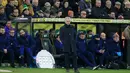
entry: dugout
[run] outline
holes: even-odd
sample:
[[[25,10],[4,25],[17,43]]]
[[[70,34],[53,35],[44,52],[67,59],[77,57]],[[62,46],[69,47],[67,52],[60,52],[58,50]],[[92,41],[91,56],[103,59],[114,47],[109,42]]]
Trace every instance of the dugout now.
[[[122,32],[127,25],[130,24],[130,20],[119,20],[113,19],[115,20],[111,19],[87,19],[73,18],[72,21],[72,23],[75,27],[75,29],[80,30],[92,30],[96,33],[99,33],[103,31],[103,32],[107,31],[105,29],[109,27],[105,26],[106,25],[118,25],[119,33],[121,41],[121,45],[122,49],[121,49],[123,53],[123,60],[128,63],[129,66],[130,64],[130,40],[126,40],[121,38],[122,34]],[[64,18],[30,18],[32,19],[24,18],[19,18],[14,20],[13,19],[14,24],[14,28],[15,27],[17,31],[21,29],[25,29],[33,36],[34,36],[36,31],[39,29],[45,28],[43,29],[48,30],[52,28],[57,30],[58,32],[58,30],[62,25],[63,27],[64,22]],[[87,25],[92,25],[90,26]],[[125,46],[124,44],[125,42]],[[87,27],[89,28],[86,28]]]

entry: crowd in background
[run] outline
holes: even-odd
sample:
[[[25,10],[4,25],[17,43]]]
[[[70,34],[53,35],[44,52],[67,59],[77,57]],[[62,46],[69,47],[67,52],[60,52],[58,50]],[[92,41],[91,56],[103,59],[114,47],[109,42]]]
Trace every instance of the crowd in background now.
[[[99,18],[116,19],[129,19],[130,17],[130,4],[129,0],[0,0],[0,20],[6,20],[11,19],[11,20],[18,17],[27,18],[32,18],[30,17],[39,18],[45,18],[43,17],[50,18],[48,17],[55,18],[60,18],[64,17],[69,16],[73,18]]]

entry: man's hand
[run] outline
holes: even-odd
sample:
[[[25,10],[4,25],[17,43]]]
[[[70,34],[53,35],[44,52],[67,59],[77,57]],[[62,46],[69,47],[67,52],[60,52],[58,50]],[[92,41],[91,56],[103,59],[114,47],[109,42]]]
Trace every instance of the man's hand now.
[[[99,53],[102,53],[102,50],[99,50]]]
[[[105,50],[101,50],[103,49],[99,50],[99,53],[103,53],[102,54],[106,51]]]
[[[7,54],[7,49],[4,49],[4,53]]]
[[[105,51],[106,50],[102,50],[102,55]]]

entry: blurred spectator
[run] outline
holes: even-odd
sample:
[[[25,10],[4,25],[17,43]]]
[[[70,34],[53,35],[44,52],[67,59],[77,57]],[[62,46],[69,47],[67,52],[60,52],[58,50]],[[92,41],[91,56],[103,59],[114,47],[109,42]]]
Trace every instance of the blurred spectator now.
[[[113,10],[112,4],[111,1],[106,1],[106,6],[105,4],[104,11],[108,14],[110,14]]]
[[[19,6],[18,8],[19,3],[18,5],[18,0],[14,0],[14,4],[15,8],[17,8],[18,10]]]
[[[5,7],[7,5],[8,1],[9,0],[0,0],[0,4]]]
[[[39,3],[38,5],[39,1],[38,3],[39,0],[32,0],[32,4],[34,12],[34,16],[36,13],[36,12],[40,10]]]
[[[105,17],[106,19],[107,14],[101,7],[101,1],[100,0],[96,0],[96,6],[92,8],[92,17],[95,18],[104,18]]]
[[[34,14],[33,8],[30,2],[30,0],[17,0],[19,1],[19,5],[20,13],[21,15],[25,9],[28,9],[29,11],[29,13],[32,17]]]
[[[74,12],[71,10],[68,11],[68,16],[72,18],[74,18]]]
[[[56,41],[55,39],[54,44],[56,49],[56,53],[59,54],[63,54],[63,44],[61,40],[60,39],[60,35],[57,35],[56,37]]]
[[[44,16],[44,14],[42,10],[38,10],[40,11],[37,11],[35,15],[32,17],[37,18],[43,18]]]
[[[58,1],[56,1],[52,7],[51,9],[51,13],[57,14],[60,6],[60,2]]]
[[[125,3],[125,7],[123,13],[124,18],[126,19],[130,19],[130,2],[129,1]]]
[[[8,19],[9,19],[9,15],[12,13],[14,8],[15,8],[14,5],[14,0],[10,0],[8,4],[6,6],[5,11]]]
[[[56,18],[57,17],[57,13],[55,13],[51,12],[50,14],[50,18]]]
[[[72,9],[73,13],[74,11],[74,16],[77,17],[78,17],[78,1],[80,0],[68,0],[69,4],[69,5]]]
[[[29,9],[24,9],[21,17],[24,18],[31,18],[32,17],[29,11]]]
[[[48,10],[44,11],[44,14],[46,18],[49,18],[50,16],[50,12],[51,11]]]
[[[63,18],[63,12],[61,11],[59,11],[57,15],[57,18]]]
[[[102,7],[105,7],[106,1],[111,1],[111,5],[114,6],[116,1],[119,1],[117,0],[101,0],[102,4]]]
[[[68,2],[66,1],[65,1],[62,8],[61,9],[63,13],[63,17],[69,16],[68,15],[68,11],[73,9],[70,7]]]
[[[88,17],[88,15],[86,11],[84,9],[82,12],[81,10],[80,17],[80,18],[84,18]]]
[[[122,11],[121,3],[120,2],[116,2],[115,4],[114,11],[116,15],[116,18],[121,15],[123,14],[123,9]]]
[[[48,2],[46,2],[44,6],[43,8],[42,6],[42,10],[43,12],[48,11],[50,12],[51,8],[51,4]]]
[[[78,2],[80,9],[80,11],[84,10],[88,11],[87,10],[92,8],[91,0],[81,0]]]
[[[0,20],[7,20],[6,14],[5,11],[5,6],[4,8],[1,4],[0,6]]]
[[[44,6],[46,2],[50,3],[51,6],[53,6],[54,2],[54,0],[39,0],[39,5],[40,7],[44,7]]]
[[[10,20],[14,20],[14,19],[19,17],[19,10],[17,9],[13,9],[13,12],[10,14],[9,18]]]
[[[116,19],[115,12],[111,12],[109,15],[110,18],[112,19]]]
[[[36,13],[36,12],[40,10],[39,3],[38,5],[39,1],[38,3],[39,0],[33,0],[32,3],[33,8],[34,12],[34,16]]]
[[[8,37],[10,30],[14,29],[13,28],[12,25],[12,21],[7,21],[5,28],[5,32]]]

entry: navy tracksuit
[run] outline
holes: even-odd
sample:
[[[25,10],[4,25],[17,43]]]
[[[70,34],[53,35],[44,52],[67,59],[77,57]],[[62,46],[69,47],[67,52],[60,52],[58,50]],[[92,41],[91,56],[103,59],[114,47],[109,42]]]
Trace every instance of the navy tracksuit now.
[[[101,39],[102,40],[98,40],[94,39],[96,38],[94,35],[91,41],[89,41],[88,46],[90,50],[95,56],[96,57],[100,58],[99,59],[99,64],[102,65],[103,65],[104,60],[108,54],[106,50],[106,46],[104,45],[106,45],[106,41]],[[105,49],[105,52],[103,54],[98,51],[102,49]],[[99,37],[98,36],[98,38],[99,38]]]
[[[38,52],[42,50],[43,49],[42,44],[42,42],[38,34],[37,34],[35,38],[36,45],[34,49],[33,50],[33,55],[36,56]]]
[[[13,43],[9,44],[10,42],[10,41],[5,34],[0,34],[0,64],[1,64],[3,56],[4,56],[4,49],[7,49],[7,56],[9,56],[10,60],[11,66],[14,66],[14,51],[12,47],[11,49],[11,45],[15,44]],[[12,41],[14,41],[13,39]]]
[[[20,47],[20,54],[19,52],[20,56],[24,56],[25,57],[24,55],[26,54],[27,66],[30,67],[32,63],[33,59],[32,50],[35,46],[35,42],[32,38],[31,36],[27,35],[24,36],[20,36],[18,40]],[[21,65],[24,65],[24,60],[25,59],[21,58]]]
[[[57,40],[55,40],[54,44],[56,49],[56,53],[59,54],[63,54],[63,43],[62,43]]]
[[[18,45],[17,38],[14,36],[12,36],[8,35],[7,38],[7,47],[6,47],[10,52],[11,50],[10,57],[11,61],[14,63],[15,54],[18,54]]]
[[[82,39],[78,38],[77,41],[76,45],[77,45],[78,56],[89,66],[92,67],[96,66],[95,59],[94,60],[94,55],[89,51],[87,47],[87,43],[85,39]]]
[[[119,42],[115,42],[114,40],[109,40],[108,45],[107,43],[107,47],[109,55],[109,60],[114,61],[115,58],[113,57],[116,56],[120,57],[120,61],[122,57],[122,52],[120,56],[116,53],[119,52],[121,52],[120,47],[120,46]]]
[[[7,43],[5,35],[4,35],[0,33],[0,64],[1,64],[4,53],[4,49],[6,49],[6,45]]]

